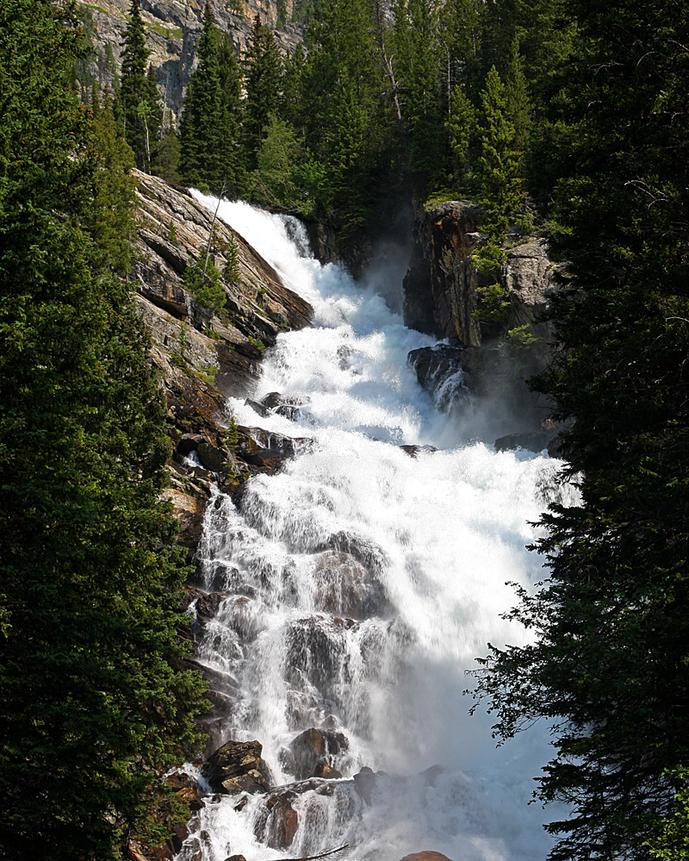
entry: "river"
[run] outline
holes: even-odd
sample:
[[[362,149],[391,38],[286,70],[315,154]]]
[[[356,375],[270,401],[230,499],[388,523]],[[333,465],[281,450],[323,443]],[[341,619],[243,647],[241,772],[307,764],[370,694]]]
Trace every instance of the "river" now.
[[[206,587],[230,593],[205,631],[197,658],[227,678],[230,695],[221,739],[260,740],[276,787],[293,783],[297,769],[288,746],[305,729],[318,728],[334,743],[328,762],[343,778],[302,784],[289,799],[299,825],[289,848],[275,849],[275,824],[261,794],[239,804],[236,795],[207,799],[189,843],[178,858],[188,861],[201,842],[203,861],[220,861],[239,852],[251,861],[311,855],[348,843],[350,847],[335,857],[358,861],[398,861],[407,853],[423,850],[443,852],[455,861],[540,861],[550,846],[540,805],[528,805],[534,778],[548,757],[547,730],[538,728],[496,750],[487,715],[468,716],[471,700],[461,692],[472,683],[466,672],[488,644],[523,643],[527,633],[500,615],[514,603],[513,583],[529,586],[544,576],[539,557],[525,549],[538,530],[532,525],[552,497],[565,498],[570,491],[557,485],[558,461],[524,452],[500,452],[472,439],[461,419],[461,401],[451,414],[438,408],[405,362],[409,350],[433,344],[433,340],[406,327],[382,296],[391,294],[383,266],[362,287],[337,265],[322,265],[310,255],[304,229],[296,220],[265,213],[241,202],[220,204],[219,214],[273,265],[286,284],[315,307],[312,327],[284,333],[266,354],[255,400],[275,391],[303,402],[291,415],[260,416],[240,398],[228,404],[238,423],[313,440],[275,476],[257,475],[247,484],[239,509],[219,493],[208,508],[200,555]],[[401,444],[437,447],[410,456]],[[197,195],[211,209],[216,200]]]

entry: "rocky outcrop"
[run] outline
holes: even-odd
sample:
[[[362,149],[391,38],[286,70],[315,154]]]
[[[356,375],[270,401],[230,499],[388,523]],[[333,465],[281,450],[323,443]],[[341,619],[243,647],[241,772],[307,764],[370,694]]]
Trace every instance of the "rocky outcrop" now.
[[[542,319],[556,285],[556,267],[549,258],[545,239],[521,234],[514,228],[504,242],[504,260],[499,270],[481,276],[473,262],[485,238],[481,234],[481,209],[468,201],[449,201],[425,209],[416,219],[412,260],[404,282],[404,318],[407,325],[437,337],[447,339],[447,343],[410,352],[409,360],[421,385],[431,393],[437,407],[446,411],[458,404],[462,415],[466,415],[461,401],[471,394],[479,424],[469,432],[490,440],[518,429],[537,434],[553,407],[546,399],[533,394],[526,381],[542,372],[549,358],[552,341],[551,326]],[[504,290],[505,308],[499,313],[481,313],[482,289],[496,283]]]
[[[493,325],[480,325],[476,312],[478,301],[477,289],[496,278],[506,291],[510,306],[500,328],[504,332],[526,324],[535,336],[546,339],[549,335],[547,327],[537,321],[547,305],[549,294],[554,286],[555,267],[548,257],[546,244],[543,238],[524,236],[514,232],[508,235],[505,245],[505,259],[500,272],[482,280],[472,262],[472,256],[483,240],[480,230],[481,208],[467,201],[448,201],[423,211],[417,219],[414,231],[414,248],[409,269],[404,281],[404,317],[406,325],[428,334],[457,341],[465,347],[477,347],[498,333]]]
[[[142,0],[141,6],[151,64],[170,120],[174,121],[181,109],[185,89],[196,63],[196,46],[202,29],[204,1],[182,2],[178,0]],[[229,35],[239,57],[244,55],[255,17],[259,15],[262,21],[275,28],[277,40],[284,50],[291,51],[303,38],[303,24],[294,21],[294,0],[241,0],[225,4],[219,0],[210,0],[210,8],[216,25]],[[90,63],[89,74],[104,88],[112,88],[114,75],[118,71],[130,0],[101,0],[97,3],[80,0],[78,4],[85,28],[94,45],[95,53]]]
[[[285,766],[299,781],[312,777],[339,778],[343,775],[335,767],[338,761],[349,748],[348,740],[342,732],[312,728],[301,732],[290,744],[285,756]]]
[[[203,766],[202,774],[213,791],[225,794],[264,792],[270,788],[270,773],[261,755],[263,746],[257,741],[240,742],[236,741],[229,741],[213,753]]]
[[[477,275],[470,262],[471,252],[481,237],[477,227],[480,211],[478,207],[468,201],[448,201],[425,211],[417,218],[414,229],[414,247],[409,269],[404,280],[404,321],[410,327],[441,338],[456,338],[467,346],[480,344],[480,331],[474,315],[476,300]]]
[[[255,471],[275,471],[296,449],[283,441],[277,453],[260,459],[253,450],[251,463],[233,450],[244,440],[244,450],[255,448],[255,432],[236,430],[237,439],[228,438],[227,395],[243,395],[259,374],[261,356],[282,331],[308,325],[312,311],[307,303],[283,285],[277,273],[242,237],[218,219],[183,189],[175,188],[158,178],[135,171],[137,215],[134,276],[137,280],[139,309],[151,337],[150,354],[165,393],[174,452],[170,467],[171,483],[165,493],[181,525],[181,542],[193,551],[201,535],[204,510],[214,481],[234,490]],[[223,283],[226,296],[225,308],[214,313],[203,307],[184,286],[184,272],[189,263],[208,254],[219,270],[223,269],[230,243],[237,245],[239,276],[235,283]]]

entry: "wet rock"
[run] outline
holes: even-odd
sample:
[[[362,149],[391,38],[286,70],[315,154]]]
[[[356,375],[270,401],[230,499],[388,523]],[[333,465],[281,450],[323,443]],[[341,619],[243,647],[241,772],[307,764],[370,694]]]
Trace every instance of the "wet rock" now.
[[[497,451],[503,451],[519,449],[519,448],[538,453],[547,448],[553,439],[553,430],[541,430],[509,434],[495,440],[494,446]]]
[[[480,215],[480,208],[468,201],[448,201],[423,212],[417,219],[414,230],[414,246],[408,272],[404,279],[404,321],[407,326],[441,338],[458,338],[464,345],[479,345],[481,340],[479,325],[475,317],[477,275],[471,263],[471,251],[480,239],[477,227]]]
[[[325,762],[320,762],[316,767],[314,775],[316,777],[330,780],[341,779],[343,776],[341,772]]]
[[[270,776],[267,766],[261,757],[262,745],[257,741],[240,742],[230,741],[223,745],[210,756],[202,768],[202,773],[215,793],[233,794],[242,791],[251,793],[268,791]]]
[[[248,406],[252,408],[257,414],[263,417],[268,417],[270,414],[270,410],[261,403],[251,399],[246,399],[244,403]]]
[[[416,457],[419,453],[435,453],[438,449],[431,445],[427,445],[405,444],[405,445],[398,446],[407,454],[412,457]]]
[[[295,420],[299,415],[300,407],[304,406],[308,401],[306,399],[295,396],[289,396],[283,395],[277,392],[272,392],[261,399],[260,404],[268,413],[276,413],[285,417],[291,420]]]
[[[204,442],[205,438],[200,434],[185,433],[181,436],[177,442],[175,450],[179,456],[184,457],[189,455],[198,448],[200,443]]]
[[[215,473],[219,473],[224,470],[228,457],[227,452],[210,444],[209,442],[203,440],[196,446],[196,451],[200,461],[205,468]]]
[[[316,584],[316,598],[318,608],[333,614],[360,620],[376,615],[381,616],[386,615],[390,608],[385,589],[381,582],[377,567],[368,568],[351,554],[333,550],[321,553],[317,558],[314,573]]]
[[[299,816],[293,806],[293,802],[297,796],[295,792],[289,789],[271,793],[266,800],[264,808],[254,824],[254,832],[257,838],[272,848],[281,850],[289,848],[293,841],[299,826]]]
[[[192,607],[196,618],[199,622],[204,623],[210,620],[216,616],[219,606],[228,596],[229,592],[206,592],[198,588],[189,586],[187,587],[183,610]]]
[[[203,805],[201,791],[196,781],[188,773],[178,770],[176,770],[165,777],[165,781],[168,786],[173,789],[178,799],[188,806],[191,811],[195,812],[201,809]],[[187,834],[186,826],[183,831],[180,827],[176,835],[180,843],[186,838]]]
[[[310,438],[295,438],[256,427],[238,426],[238,442],[235,452],[236,456],[256,471],[272,474],[280,469],[285,461],[299,453],[306,451],[314,444]]]
[[[452,861],[445,855],[435,851],[422,851],[406,855],[400,861]]]
[[[329,730],[310,728],[301,733],[290,743],[288,754],[285,759],[285,764],[298,780],[303,780],[312,777],[330,777],[335,761],[348,751],[349,745],[347,738],[343,733]],[[337,776],[341,778],[341,773],[337,771]]]
[[[381,548],[369,539],[353,532],[339,531],[331,535],[321,544],[314,548],[315,552],[329,550],[347,554],[352,557],[368,570],[377,573],[383,571],[388,563],[387,556]]]
[[[240,854],[234,854],[236,855],[229,856],[224,860],[227,861],[246,861],[246,857]]]
[[[376,785],[376,775],[371,768],[364,766],[353,778],[356,790],[365,803],[371,804]]]
[[[408,355],[408,363],[414,370],[421,386],[432,395],[437,406],[441,409],[447,409],[452,406],[454,402],[467,393],[462,363],[463,349],[445,344],[438,344],[431,347],[425,347],[412,350]]]

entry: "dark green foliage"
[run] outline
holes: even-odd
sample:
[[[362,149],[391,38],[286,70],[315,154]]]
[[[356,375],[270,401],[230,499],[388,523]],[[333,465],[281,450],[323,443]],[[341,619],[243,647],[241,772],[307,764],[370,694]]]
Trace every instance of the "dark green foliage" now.
[[[223,193],[228,196],[236,194],[241,182],[241,165],[238,156],[239,129],[238,122],[240,82],[238,67],[231,44],[214,26],[209,6],[206,4],[202,32],[197,49],[198,65],[189,82],[180,125],[180,171],[186,183],[217,194]]]
[[[281,88],[282,62],[272,29],[262,23],[257,15],[254,24],[245,63],[245,91],[243,135],[246,165],[251,171],[256,167],[258,151],[271,116],[279,107],[281,100]]]
[[[523,182],[520,172],[515,128],[508,114],[505,88],[496,69],[492,67],[487,76],[481,96],[482,109],[479,125],[480,155],[477,176],[484,212],[482,227],[492,240],[501,241],[511,219],[519,212],[523,205]]]
[[[306,145],[311,157],[308,172],[312,188],[320,188],[319,209],[336,220],[343,246],[360,239],[380,190],[375,173],[384,157],[389,127],[385,104],[380,97],[385,90],[380,54],[375,35],[376,29],[372,6],[367,0],[322,0],[318,12],[311,21],[307,36],[308,57],[303,76],[303,111]]]
[[[169,129],[160,139],[153,157],[151,168],[153,174],[159,176],[170,183],[177,184],[181,182],[181,177],[179,168],[181,147],[179,136],[174,129]]]
[[[192,721],[200,700],[197,676],[180,668],[184,653],[176,630],[186,625],[177,607],[186,573],[175,547],[176,526],[159,498],[168,448],[160,392],[149,370],[146,340],[127,284],[130,184],[126,169],[132,156],[119,138],[108,103],[94,112],[79,103],[72,88],[74,62],[81,52],[81,34],[71,8],[42,0],[8,0],[0,6],[0,280],[4,297],[0,307],[0,454],[3,464],[0,505],[2,603],[0,649],[0,787],[3,799],[0,855],[17,861],[116,858],[123,829],[139,817],[145,793],[159,771],[189,754],[196,739]]]
[[[199,303],[210,311],[217,313],[225,307],[226,299],[226,294],[222,283],[220,274],[212,261],[207,255],[203,255],[200,259],[191,261],[187,266],[184,274],[183,283],[184,288],[190,292]]]
[[[147,71],[148,51],[145,44],[145,33],[140,11],[139,0],[132,0],[123,46],[121,70],[121,80],[118,95],[121,106],[121,118],[126,139],[134,153],[137,167],[150,173],[151,155],[155,148],[160,131],[162,116],[159,95],[152,70]]]
[[[437,7],[431,0],[397,0],[394,7],[394,23],[389,41],[389,51],[394,60],[400,93],[399,98],[404,126],[408,139],[409,166],[412,174],[424,187],[441,177],[437,174],[446,162],[445,141],[443,126],[445,102],[441,71],[442,66]]]
[[[265,206],[290,212],[308,214],[313,207],[309,205],[301,186],[301,171],[305,157],[303,147],[296,134],[287,122],[274,115],[270,119],[257,154],[257,166],[250,178],[250,194],[253,199]]]
[[[224,254],[226,261],[223,271],[223,278],[228,282],[232,284],[238,284],[240,279],[239,251],[236,240],[232,235],[229,241],[228,247],[224,250]]]
[[[685,82],[689,76],[689,8],[681,2],[641,5],[625,0],[599,5],[573,0],[568,7],[579,28],[575,60],[560,80],[561,94],[551,110],[550,176],[558,176],[551,215],[556,249],[567,262],[570,277],[553,307],[561,349],[541,386],[556,398],[558,416],[572,423],[564,439],[570,474],[581,485],[582,503],[569,508],[555,506],[544,522],[549,530],[538,546],[549,562],[549,579],[534,596],[523,594],[514,613],[537,637],[531,646],[492,651],[478,682],[497,714],[497,735],[508,738],[539,715],[552,719],[556,753],[539,780],[541,798],[569,802],[570,817],[549,827],[561,840],[550,857],[563,861],[686,857],[686,770],[689,763],[689,430],[689,248],[686,239],[689,210],[689,101]]]
[[[446,126],[451,154],[450,169],[450,175],[457,189],[465,188],[469,179],[472,166],[471,158],[472,150],[477,131],[477,113],[471,102],[465,94],[461,85],[454,85],[451,94]]]

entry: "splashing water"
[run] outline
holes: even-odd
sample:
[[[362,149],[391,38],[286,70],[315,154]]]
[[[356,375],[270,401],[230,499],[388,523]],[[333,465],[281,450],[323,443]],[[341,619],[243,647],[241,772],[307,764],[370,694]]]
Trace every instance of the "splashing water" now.
[[[540,559],[524,549],[536,534],[532,525],[553,493],[566,502],[570,489],[556,486],[557,461],[524,453],[494,452],[482,444],[462,444],[455,425],[422,390],[406,361],[407,352],[433,341],[406,328],[381,297],[375,280],[357,286],[342,268],[312,259],[301,223],[238,203],[221,203],[218,215],[244,236],[275,268],[287,285],[314,305],[313,327],[280,335],[276,346],[267,353],[254,399],[278,391],[298,405],[288,415],[261,417],[239,399],[229,404],[238,423],[315,441],[276,476],[256,475],[246,486],[239,511],[228,497],[217,494],[208,509],[200,553],[205,588],[227,593],[203,635],[197,658],[223,680],[228,704],[217,730],[217,741],[259,739],[276,786],[302,779],[288,746],[302,731],[315,726],[342,740],[329,761],[344,777],[299,784],[286,796],[299,824],[287,840],[265,795],[208,798],[179,857],[219,861],[241,852],[250,861],[315,854],[349,842],[349,849],[337,857],[360,861],[397,861],[410,851],[442,851],[455,861],[538,861],[550,846],[541,826],[543,811],[528,804],[535,774],[548,754],[544,733],[532,733],[496,751],[486,716],[468,717],[465,670],[492,644],[524,642],[524,631],[499,617],[515,600],[507,581],[528,585],[542,575]],[[443,450],[408,455],[401,444],[434,445]],[[212,210],[218,201],[196,194]]]

